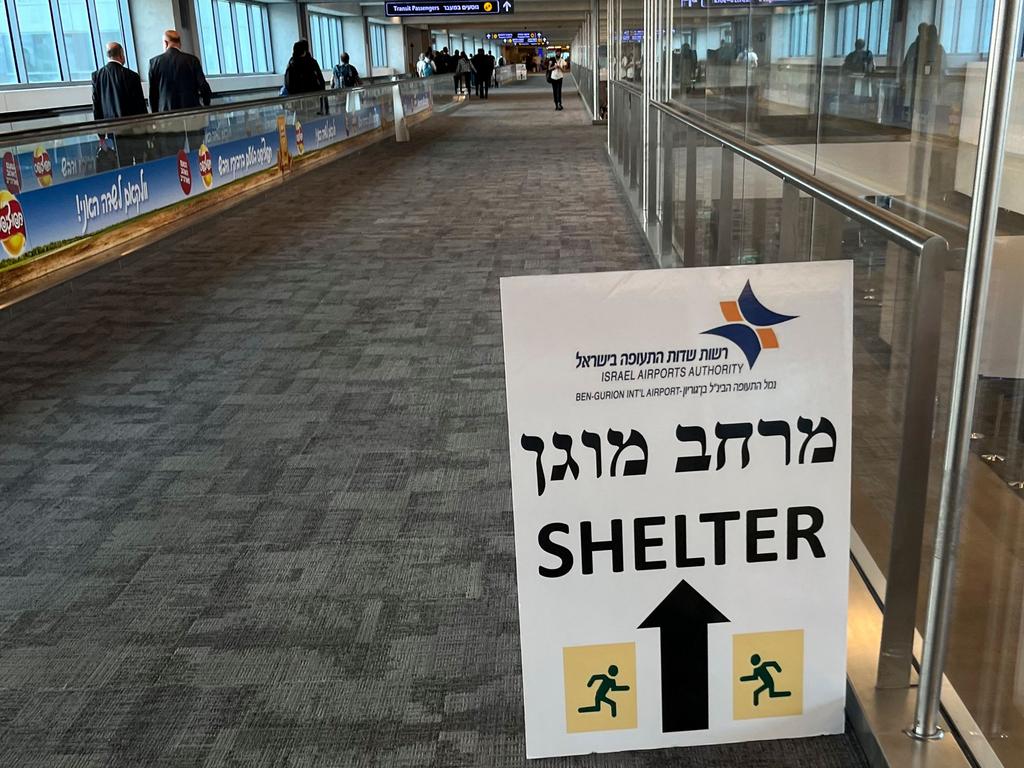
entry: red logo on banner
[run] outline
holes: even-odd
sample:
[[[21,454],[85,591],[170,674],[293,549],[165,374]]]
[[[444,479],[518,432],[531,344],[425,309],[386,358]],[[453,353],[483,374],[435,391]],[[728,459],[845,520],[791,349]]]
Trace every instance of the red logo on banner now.
[[[207,189],[211,188],[213,184],[212,159],[209,149],[204,144],[200,146],[198,153],[199,170],[204,185]]]
[[[49,154],[43,146],[37,146],[33,153],[33,169],[40,185],[47,188],[52,182],[52,166]]]
[[[185,195],[189,195],[192,187],[191,169],[188,155],[184,150],[180,150],[177,156],[178,164],[178,173],[180,185]]]
[[[12,153],[8,151],[3,156],[2,160],[4,181],[7,188],[10,192],[15,194],[20,192],[22,182],[19,165],[17,159]]]
[[[8,257],[13,258],[20,256],[24,250],[27,236],[24,215],[21,205],[13,194],[5,190],[0,190],[0,241]]]

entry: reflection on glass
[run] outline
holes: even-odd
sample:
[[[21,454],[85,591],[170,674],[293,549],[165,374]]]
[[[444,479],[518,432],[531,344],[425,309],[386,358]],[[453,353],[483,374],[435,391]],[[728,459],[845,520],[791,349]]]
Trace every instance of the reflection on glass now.
[[[217,7],[220,24],[220,49],[222,60],[222,73],[227,74],[235,74],[239,72],[233,28],[233,17],[230,3],[223,0],[218,0]]]
[[[17,71],[16,69],[11,35],[8,21],[5,15],[0,15],[0,84],[8,84],[17,82]]]
[[[110,42],[118,42],[128,51],[122,24],[120,6],[118,0],[95,0],[96,17],[98,26],[100,40],[99,42],[100,48],[97,53],[101,66],[105,61],[105,52],[106,44]]]
[[[202,63],[205,73],[209,75],[217,75],[222,73],[219,60],[212,0],[197,0],[196,5],[199,23],[200,42]]]
[[[93,51],[88,11],[85,0],[58,0],[58,4],[67,60],[67,69],[71,80],[88,80],[96,67]]]
[[[21,37],[22,48],[24,52],[28,82],[53,82],[61,79],[56,50],[56,43],[50,7],[46,0],[14,0]]]
[[[239,72],[244,73],[254,73],[254,64],[251,38],[247,8],[244,4],[236,3],[234,7],[236,28],[238,37],[238,50]]]
[[[269,38],[267,20],[267,11],[260,6],[250,5],[252,27],[254,38],[253,46],[255,54],[256,72],[269,72],[271,68],[269,64]],[[339,21],[339,41],[340,39],[340,19]]]

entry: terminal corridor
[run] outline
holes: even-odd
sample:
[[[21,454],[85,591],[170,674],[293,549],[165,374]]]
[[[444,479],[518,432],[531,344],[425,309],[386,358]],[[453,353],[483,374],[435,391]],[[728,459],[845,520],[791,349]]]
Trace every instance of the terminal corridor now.
[[[3,313],[0,442],[0,766],[519,766],[525,758],[498,279],[505,275],[647,268],[652,262],[609,168],[603,127],[592,127],[571,84],[558,114],[542,76],[412,127],[411,143],[384,142],[290,180],[103,268]],[[866,764],[850,732],[844,737],[592,756],[537,763],[570,766],[719,766],[836,768]]]

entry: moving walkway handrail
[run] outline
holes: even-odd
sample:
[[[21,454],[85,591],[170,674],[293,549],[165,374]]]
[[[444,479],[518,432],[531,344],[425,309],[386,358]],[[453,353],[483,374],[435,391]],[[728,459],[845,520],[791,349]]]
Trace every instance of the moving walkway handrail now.
[[[739,156],[780,179],[783,185],[780,248],[781,260],[800,259],[796,245],[800,190],[829,208],[872,229],[916,255],[909,330],[910,348],[907,366],[895,504],[884,603],[883,625],[876,683],[883,688],[901,688],[909,685],[913,658],[913,646],[928,495],[931,446],[933,439],[944,284],[949,248],[945,238],[817,178],[803,169],[773,156],[729,130],[719,127],[698,111],[646,100],[643,91],[630,83],[612,81],[629,103],[611,122],[610,145],[613,155],[618,152],[631,185],[639,187],[636,147],[647,130],[649,142],[653,142],[656,125],[653,119],[643,126],[643,111],[649,107],[688,130],[683,259],[695,255],[696,189],[696,136],[701,135],[722,148],[720,204],[732,208],[733,156]],[[667,181],[662,197],[662,248],[672,248],[675,223],[673,184]],[[731,215],[719,215],[718,263],[731,264]],[[660,161],[664,163],[666,181],[674,174],[675,133],[666,130]],[[648,160],[648,196],[653,210],[659,154],[653,150]]]
[[[146,125],[156,121],[218,114],[285,104],[340,93],[357,93],[376,88],[382,88],[408,81],[402,80],[390,80],[385,82],[364,84],[353,88],[331,89],[315,92],[273,97],[248,101],[240,101],[212,106],[153,113],[111,120],[90,120],[47,128],[37,128],[0,134],[0,145],[7,146],[37,142],[43,139],[51,139],[88,134],[103,134],[124,131],[127,127]]]
[[[765,152],[720,125],[711,128],[711,120],[696,110],[652,101],[652,107],[728,149],[737,155],[796,187],[801,191],[836,208],[849,217],[886,235],[908,249],[920,252],[930,240],[937,238],[946,244],[945,240],[935,233],[823,181],[800,167]],[[640,93],[635,87],[623,83],[623,88]]]

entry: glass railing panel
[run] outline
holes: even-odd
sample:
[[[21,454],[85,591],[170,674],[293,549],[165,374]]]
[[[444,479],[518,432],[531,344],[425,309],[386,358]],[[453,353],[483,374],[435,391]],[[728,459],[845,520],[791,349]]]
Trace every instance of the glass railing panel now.
[[[394,122],[396,87],[406,119],[425,113],[431,108],[435,83],[423,80],[405,80],[398,83],[238,104],[214,109],[159,114],[122,121],[88,124],[33,133],[0,148],[4,184],[2,206],[5,227],[0,272],[5,272],[65,244],[166,207],[185,204],[203,194],[258,173],[285,167],[332,145],[385,127]],[[445,78],[439,78],[436,90],[445,95]]]

